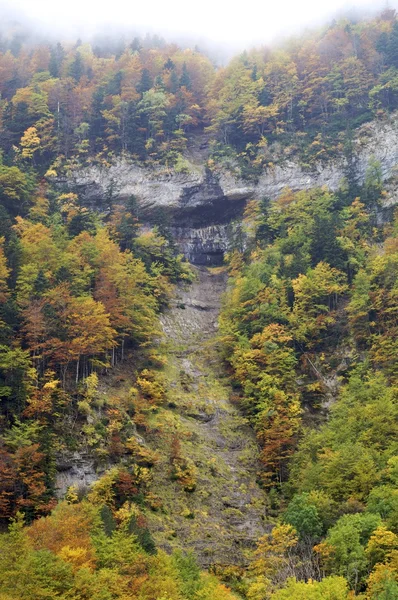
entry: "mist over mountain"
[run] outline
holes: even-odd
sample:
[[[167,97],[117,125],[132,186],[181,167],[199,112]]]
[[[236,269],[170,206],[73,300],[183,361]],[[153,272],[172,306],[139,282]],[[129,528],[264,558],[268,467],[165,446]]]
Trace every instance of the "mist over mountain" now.
[[[294,2],[270,7],[255,0],[251,0],[244,11],[219,3],[215,5],[207,0],[201,5],[201,9],[192,19],[183,2],[175,0],[167,5],[133,7],[120,0],[116,0],[111,12],[106,2],[98,2],[93,5],[89,2],[82,4],[74,0],[64,5],[50,6],[46,0],[40,0],[33,5],[26,0],[18,0],[12,3],[3,0],[0,4],[1,31],[24,30],[33,38],[42,37],[75,41],[80,38],[90,41],[97,36],[122,39],[149,34],[162,36],[168,43],[175,42],[183,46],[192,47],[198,46],[216,58],[221,64],[239,51],[263,44],[278,43],[289,35],[300,35],[307,30],[327,23],[334,19],[347,17],[352,21],[370,17],[383,8],[384,3],[365,0],[350,2],[343,0],[330,6],[307,0],[299,5]]]

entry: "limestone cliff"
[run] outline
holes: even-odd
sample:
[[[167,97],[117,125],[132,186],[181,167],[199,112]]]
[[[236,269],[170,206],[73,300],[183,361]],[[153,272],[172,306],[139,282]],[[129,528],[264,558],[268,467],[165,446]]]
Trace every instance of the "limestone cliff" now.
[[[68,181],[69,185],[80,190],[87,202],[98,202],[105,206],[110,194],[121,198],[135,194],[144,212],[156,206],[163,206],[177,212],[176,217],[180,223],[189,218],[194,224],[203,224],[204,219],[209,222],[208,216],[213,216],[220,222],[227,220],[242,201],[252,197],[260,198],[266,196],[274,199],[285,186],[296,190],[325,185],[332,190],[337,189],[342,178],[346,174],[347,160],[342,154],[334,160],[326,163],[317,163],[312,170],[303,169],[297,161],[286,161],[264,171],[256,183],[245,181],[224,170],[212,172],[205,168],[204,163],[192,165],[191,173],[179,173],[165,169],[146,169],[121,158],[116,160],[108,169],[94,166],[75,171]],[[353,142],[353,167],[359,182],[363,182],[369,161],[373,157],[380,162],[384,179],[388,179],[393,173],[398,161],[398,113],[393,113],[389,118],[381,122],[376,121],[364,125],[356,131]],[[198,207],[205,207],[205,213],[197,211]],[[218,211],[217,206],[221,202],[223,210]],[[224,203],[228,199],[229,207]]]
[[[311,170],[305,169],[296,161],[279,159],[273,167],[265,169],[255,182],[242,179],[217,164],[213,170],[207,169],[207,151],[189,154],[191,168],[189,173],[180,173],[164,168],[143,168],[125,158],[119,158],[109,167],[92,166],[75,170],[70,177],[58,182],[79,193],[85,203],[98,209],[106,211],[112,201],[121,201],[134,194],[138,201],[141,222],[150,221],[159,208],[166,210],[173,225],[176,240],[191,262],[199,264],[217,264],[222,253],[230,243],[230,235],[234,228],[227,224],[239,221],[246,201],[252,198],[276,198],[284,187],[298,190],[319,186],[326,186],[333,191],[337,189],[350,166],[360,184],[364,181],[369,162],[373,158],[380,162],[383,180],[393,177],[398,160],[398,113],[393,113],[387,119],[366,124],[357,130],[353,140],[349,166],[346,156],[342,153],[333,160],[316,163]]]

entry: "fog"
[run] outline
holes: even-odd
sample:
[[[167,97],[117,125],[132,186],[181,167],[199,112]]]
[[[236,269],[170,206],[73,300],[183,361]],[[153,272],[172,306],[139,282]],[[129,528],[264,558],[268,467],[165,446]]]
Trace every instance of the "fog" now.
[[[386,1],[364,0],[321,2],[317,0],[285,0],[281,2],[252,0],[236,3],[224,0],[202,0],[198,2],[189,2],[182,0],[67,0],[63,2],[44,0],[0,0],[0,15],[3,27],[11,22],[22,23],[40,34],[71,38],[88,37],[98,33],[117,35],[136,33],[157,33],[169,40],[182,41],[189,39],[191,44],[207,45],[222,49],[226,55],[256,45],[272,42],[288,35],[297,33],[342,15],[370,15],[386,6]]]

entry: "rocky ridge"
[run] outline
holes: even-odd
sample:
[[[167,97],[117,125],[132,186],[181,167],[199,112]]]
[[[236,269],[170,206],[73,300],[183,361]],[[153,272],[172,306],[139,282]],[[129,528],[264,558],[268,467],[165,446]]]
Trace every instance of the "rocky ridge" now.
[[[182,251],[193,264],[220,264],[223,254],[233,243],[232,233],[237,229],[230,224],[239,223],[247,199],[276,198],[284,188],[288,187],[295,191],[312,187],[325,186],[334,191],[338,188],[349,167],[354,172],[359,184],[364,181],[369,162],[373,159],[380,163],[383,179],[387,180],[394,176],[398,162],[398,113],[393,113],[386,119],[365,124],[356,131],[352,144],[350,166],[344,153],[332,160],[316,163],[312,169],[305,169],[295,160],[284,160],[265,170],[256,181],[249,181],[238,177],[229,170],[217,165],[211,171],[207,165],[208,149],[197,153],[188,152],[190,171],[183,173],[165,168],[145,168],[133,163],[126,158],[118,158],[108,167],[92,166],[75,170],[69,177],[58,181],[70,190],[76,191],[87,205],[94,209],[108,211],[112,202],[122,202],[133,194],[137,198],[140,222],[148,223],[152,222],[160,210],[167,213],[175,239]],[[389,202],[395,203],[395,197]]]
[[[223,168],[211,170],[207,167],[204,153],[202,162],[192,164],[190,173],[180,173],[164,168],[147,169],[131,162],[126,158],[119,158],[109,167],[92,166],[74,170],[71,176],[61,182],[80,192],[86,203],[105,208],[111,200],[126,198],[131,195],[135,195],[144,216],[149,215],[155,207],[169,208],[179,226],[197,226],[227,222],[242,206],[242,202],[250,198],[261,198],[266,196],[274,200],[285,186],[297,190],[320,186],[326,186],[333,191],[339,187],[341,180],[346,174],[348,165],[346,157],[342,154],[334,160],[316,163],[312,169],[304,169],[298,161],[286,160],[264,170],[256,182],[243,180]],[[398,162],[398,113],[393,113],[388,119],[365,124],[357,130],[352,143],[352,165],[359,183],[363,182],[371,158],[380,162],[383,179],[390,179]]]

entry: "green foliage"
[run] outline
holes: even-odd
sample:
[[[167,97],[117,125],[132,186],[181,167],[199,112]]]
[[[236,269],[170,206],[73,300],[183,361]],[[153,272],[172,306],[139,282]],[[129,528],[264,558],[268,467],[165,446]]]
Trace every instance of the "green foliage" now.
[[[119,152],[128,152],[135,159],[185,170],[181,152],[185,151],[188,132],[206,127],[212,138],[215,160],[230,161],[231,155],[244,177],[257,178],[264,168],[272,168],[276,153],[280,158],[299,155],[305,168],[341,154],[354,129],[375,116],[379,117],[398,107],[396,16],[392,13],[356,23],[341,18],[327,27],[273,49],[255,49],[233,58],[225,68],[217,70],[205,54],[166,43],[159,46],[156,36],[132,44],[119,43],[117,49],[98,41],[94,47],[87,43],[76,46],[45,41],[29,46],[19,41],[22,47],[16,56],[12,56],[13,42],[5,37],[0,55],[2,111],[1,134],[6,155],[34,164],[43,173],[56,173],[52,165],[57,161],[67,166],[91,163],[94,152],[99,163],[106,164]],[[365,202],[377,202],[379,190],[377,166],[368,173]],[[272,144],[284,152],[273,152]]]
[[[320,189],[294,193],[286,189],[275,203],[251,203],[246,210],[245,221],[249,235],[248,248],[244,253],[231,252],[229,256],[230,284],[221,315],[220,338],[225,358],[232,368],[232,375],[241,404],[256,429],[261,446],[262,482],[275,487],[269,497],[270,508],[298,532],[299,542],[291,557],[290,574],[297,577],[276,593],[288,574],[260,574],[248,589],[248,598],[263,598],[273,590],[275,598],[302,597],[349,597],[348,587],[371,598],[395,593],[397,510],[396,503],[397,375],[396,368],[397,230],[395,221],[382,231],[371,228],[375,207],[382,193],[379,166],[371,162],[360,197],[353,198],[347,190],[334,195]],[[309,577],[317,578],[320,568],[323,575],[331,575],[319,582],[302,583],[300,569]],[[332,405],[326,405],[328,417],[320,410],[323,400]]]
[[[355,514],[353,515],[344,515],[329,531],[324,545],[328,548],[329,552],[326,562],[327,569],[334,573],[345,577],[355,590],[358,590],[367,572],[368,564],[368,559],[365,550],[366,545],[371,535],[381,522],[379,515],[365,514]]]
[[[130,519],[128,525],[128,532],[134,535],[142,548],[149,554],[156,554],[156,547],[153,539],[149,531],[146,527],[139,526],[137,522],[137,518],[133,515]]]
[[[321,519],[318,513],[317,507],[312,503],[308,493],[294,496],[293,500],[289,504],[283,516],[285,522],[293,526],[302,539],[315,539],[320,537],[323,528]]]
[[[15,406],[17,413],[21,413],[28,394],[31,390],[35,374],[31,366],[29,358],[29,352],[17,347],[12,348],[2,345],[0,349],[0,396],[6,399],[5,406]]]
[[[331,497],[339,502],[353,498],[364,501],[374,486],[379,483],[389,460],[394,451],[394,439],[396,435],[397,416],[396,411],[396,390],[389,387],[382,375],[364,375],[361,368],[358,373],[352,375],[349,382],[342,390],[340,398],[332,408],[330,419],[320,430],[310,432],[303,440],[295,457],[291,476],[297,488],[301,490],[322,489]]]
[[[300,393],[295,375],[300,354],[305,358],[307,350],[320,347],[336,322],[339,306],[348,290],[345,273],[334,265],[344,266],[345,253],[336,241],[343,224],[343,213],[337,211],[340,200],[325,190],[312,190],[296,193],[286,190],[272,206],[262,202],[251,214],[249,206],[246,220],[251,221],[257,246],[237,268],[233,266],[234,255],[231,255],[231,270],[235,269],[233,283],[221,316],[220,331],[225,357],[233,368],[235,378],[242,391],[242,404],[252,420],[263,448],[262,459],[265,467],[264,478],[265,483],[286,478],[286,463],[294,448],[300,423]]]
[[[335,318],[332,313],[337,304],[337,299],[347,290],[344,274],[337,270],[332,268],[327,263],[321,262],[313,269],[308,269],[306,275],[299,275],[292,283],[295,298],[290,322],[295,329],[295,337],[298,342],[305,342],[309,345],[315,339],[319,339],[319,333],[334,324]]]
[[[195,597],[198,590],[202,587],[200,577],[200,570],[192,554],[185,555],[180,552],[176,552],[173,556],[173,561],[179,572],[182,582],[182,592],[189,598]]]
[[[115,206],[107,223],[98,215],[81,205],[76,193],[61,194],[42,183],[27,201],[35,174],[25,175],[19,168],[0,165],[3,178],[0,200],[0,209],[4,212],[3,233],[0,243],[0,420],[3,435],[0,444],[0,507],[3,519],[7,519],[20,509],[31,519],[52,509],[55,469],[55,453],[69,445],[75,448],[81,439],[100,461],[109,456],[118,458],[128,454],[127,441],[132,435],[132,415],[138,420],[163,402],[165,394],[161,371],[164,361],[159,355],[155,361],[153,347],[161,335],[157,314],[173,295],[173,285],[180,280],[190,281],[193,275],[170,241],[155,230],[151,234],[138,236],[138,222],[133,198],[124,209]],[[119,406],[99,392],[99,376],[122,361],[132,351],[137,358],[137,406],[133,406],[132,396]],[[144,501],[138,485],[149,479],[148,468],[136,464],[132,456],[129,464],[135,473],[122,484],[116,481],[116,493]],[[151,539],[143,541],[150,547]]]
[[[229,255],[230,283],[221,315],[219,342],[241,405],[256,433],[260,446],[260,482],[269,489],[270,512],[284,520],[260,540],[255,556],[239,587],[252,599],[308,598],[338,600],[350,597],[348,587],[372,600],[394,598],[397,594],[398,471],[397,452],[398,252],[396,223],[375,231],[375,211],[383,195],[381,166],[371,157],[361,189],[353,160],[353,130],[373,117],[381,118],[398,107],[398,26],[394,11],[385,11],[381,17],[355,23],[344,20],[273,50],[253,50],[233,59],[224,69],[216,69],[207,56],[150,38],[117,48],[79,43],[75,46],[3,39],[0,57],[0,130],[2,159],[0,169],[0,510],[4,522],[18,514],[8,533],[0,536],[0,589],[5,599],[119,600],[229,600],[234,596],[215,577],[202,574],[191,555],[157,553],[143,514],[152,505],[148,488],[157,454],[137,441],[136,426],[146,431],[168,397],[159,352],[152,352],[161,335],[157,314],[172,298],[174,284],[194,277],[173,243],[166,211],[160,211],[151,232],[140,233],[138,207],[133,197],[123,206],[115,204],[115,182],[106,193],[106,218],[85,208],[74,193],[62,194],[45,181],[95,163],[107,168],[118,155],[186,175],[191,168],[184,155],[190,134],[206,128],[213,154],[207,167],[216,174],[220,163],[244,177],[256,178],[283,158],[299,157],[304,169],[340,155],[347,158],[347,177],[337,194],[323,189],[283,192],[276,202],[249,203],[243,223],[248,240]],[[55,454],[82,444],[99,460],[114,465],[90,490],[87,502],[77,502],[81,490],[72,490],[53,512]],[[171,442],[170,468],[165,475],[178,481],[186,492],[195,493],[198,470],[189,456],[183,456],[177,435]],[[112,397],[102,376],[129,354],[132,359],[134,387],[119,380]],[[24,528],[20,513],[29,521],[39,519]],[[169,427],[159,419],[159,431]]]
[[[29,176],[23,173],[18,167],[14,166],[9,167],[2,164],[0,164],[0,203],[10,214],[14,216],[24,211],[24,202],[28,201],[29,192],[32,191],[32,185]]]
[[[367,168],[364,184],[363,197],[365,204],[370,205],[375,204],[380,198],[383,187],[382,180],[382,172],[380,163],[373,158],[369,162],[368,170]]]
[[[391,485],[381,485],[373,488],[370,492],[366,503],[367,511],[374,514],[379,514],[383,520],[392,531],[398,532],[398,490]]]
[[[315,581],[311,581],[307,583],[299,582],[294,579],[288,580],[286,587],[271,595],[271,600],[289,600],[293,598],[296,600],[348,600],[349,596],[349,592],[347,582],[343,577],[333,576],[326,577],[319,582]]]
[[[86,502],[81,504],[60,504],[54,513],[45,519],[38,520],[32,527],[25,527],[19,515],[11,525],[9,531],[0,535],[0,550],[2,557],[0,564],[0,598],[30,600],[37,598],[69,600],[69,599],[112,600],[131,598],[150,600],[154,598],[164,598],[170,600],[191,600],[195,598],[206,600],[233,600],[234,596],[214,578],[201,573],[192,556],[177,555],[170,557],[161,552],[154,556],[152,545],[147,553],[137,541],[141,534],[140,527],[136,520],[133,533],[122,524],[113,529],[112,533],[105,534],[99,516],[100,511]]]

